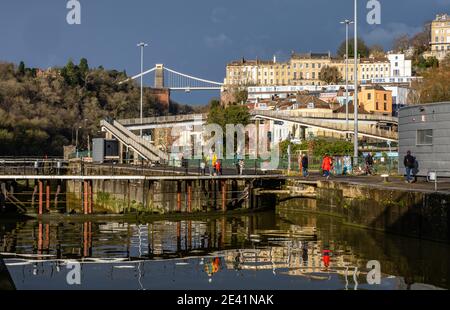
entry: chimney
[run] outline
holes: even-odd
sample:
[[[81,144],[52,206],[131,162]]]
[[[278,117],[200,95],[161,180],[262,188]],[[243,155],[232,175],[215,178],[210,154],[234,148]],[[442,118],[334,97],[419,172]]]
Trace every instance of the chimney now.
[[[276,64],[277,62],[277,58],[275,54],[273,57],[273,63]]]

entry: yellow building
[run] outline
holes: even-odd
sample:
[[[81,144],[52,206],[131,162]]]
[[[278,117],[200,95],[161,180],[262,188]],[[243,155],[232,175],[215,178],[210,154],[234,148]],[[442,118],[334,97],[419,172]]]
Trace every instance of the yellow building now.
[[[386,90],[382,87],[378,86],[372,86],[368,87],[362,87],[361,91],[358,94],[359,106],[364,108],[367,111],[371,113],[381,114],[388,115],[392,115],[392,106],[393,102],[392,97],[392,91]]]
[[[239,61],[235,61],[227,65],[226,72],[225,85],[234,87],[239,86],[302,86],[307,85],[320,86],[326,84],[320,78],[320,72],[325,66],[337,67],[342,79],[342,84],[345,79],[345,60],[332,58],[330,53],[313,53],[299,54],[293,53],[289,61],[283,62],[278,62],[274,56],[273,61],[249,60],[243,59]],[[358,59],[358,79],[360,82],[377,78],[385,78],[390,76],[391,62],[386,58],[378,59],[374,58]],[[349,83],[353,83],[354,77],[354,70],[353,59],[349,59],[348,72]]]
[[[431,55],[436,57],[439,60],[443,59],[450,51],[450,16],[447,14],[440,14],[436,16],[436,19],[432,22],[431,29]]]

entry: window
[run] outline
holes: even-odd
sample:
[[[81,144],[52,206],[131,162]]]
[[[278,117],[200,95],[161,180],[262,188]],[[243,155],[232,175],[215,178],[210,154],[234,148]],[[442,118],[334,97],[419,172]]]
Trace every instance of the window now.
[[[384,102],[384,111],[387,111],[387,104],[388,103]]]
[[[368,93],[368,97],[367,95],[368,100],[371,100],[371,93]],[[355,90],[355,92],[356,92],[356,91]],[[356,102],[356,99],[355,100]]]
[[[433,145],[433,130],[431,129],[427,129],[423,130],[417,130],[417,145]]]
[[[376,110],[379,110],[379,104],[380,103],[376,102]]]
[[[384,94],[384,100],[387,101],[387,94]]]

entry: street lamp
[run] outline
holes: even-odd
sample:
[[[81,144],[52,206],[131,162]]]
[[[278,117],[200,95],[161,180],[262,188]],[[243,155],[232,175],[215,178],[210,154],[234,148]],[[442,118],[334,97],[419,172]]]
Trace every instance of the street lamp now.
[[[144,47],[147,47],[148,45],[147,43],[142,42],[137,45],[141,50],[141,69],[140,82],[141,86],[140,97],[140,124],[141,122],[140,136],[142,139],[142,135],[143,115],[143,72],[144,52]]]
[[[358,13],[357,0],[354,0],[354,96],[353,100],[354,104],[354,166],[356,167],[358,164],[358,106],[358,31]]]
[[[348,62],[349,56],[348,58],[349,48],[348,36],[349,30],[349,26],[350,24],[354,24],[354,22],[347,19],[344,20],[339,23],[347,25],[346,26],[346,48],[345,65],[345,69],[346,89],[346,129],[348,132],[349,126],[349,115],[348,104],[349,100],[348,83]]]

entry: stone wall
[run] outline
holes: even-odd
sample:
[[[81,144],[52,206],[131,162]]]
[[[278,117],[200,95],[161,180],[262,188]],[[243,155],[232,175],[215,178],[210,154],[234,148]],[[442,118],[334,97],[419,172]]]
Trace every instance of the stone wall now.
[[[426,239],[444,241],[450,241],[450,233],[449,229],[450,219],[449,209],[450,205],[450,194],[404,191],[364,185],[359,185],[330,181],[332,182],[319,182],[316,191],[317,199],[291,199],[280,202],[279,207],[324,214],[341,217],[346,224],[382,231],[391,232]]]

